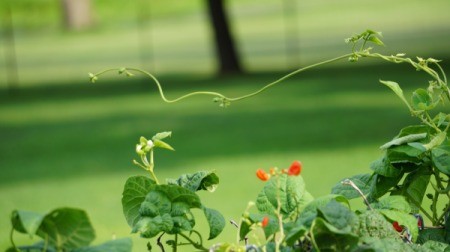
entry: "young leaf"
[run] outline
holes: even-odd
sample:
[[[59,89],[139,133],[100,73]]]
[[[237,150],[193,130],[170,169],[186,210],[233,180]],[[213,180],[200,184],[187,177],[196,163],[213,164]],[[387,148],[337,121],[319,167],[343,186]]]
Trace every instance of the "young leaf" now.
[[[203,210],[209,225],[210,231],[209,237],[208,240],[214,239],[216,237],[221,233],[225,226],[225,220],[222,214],[216,210],[204,207],[203,206]]]
[[[158,139],[156,139],[152,142],[154,142],[154,146],[157,147],[170,150],[174,151],[175,149],[165,142],[162,141]]]
[[[432,98],[429,94],[425,89],[419,88],[413,92],[412,99],[412,107],[416,110],[424,110],[424,111],[428,110],[433,109],[434,106]]]
[[[129,226],[132,227],[135,225],[138,220],[139,216],[139,211],[141,204],[145,199],[146,195],[150,192],[150,186],[155,184],[155,182],[149,178],[144,176],[134,176],[127,179],[125,184],[123,192],[122,201],[123,212]]]
[[[162,132],[158,133],[154,136],[152,138],[153,141],[157,140],[161,140],[168,137],[171,137],[172,132],[168,131],[170,132]]]
[[[385,85],[391,89],[407,106],[410,110],[412,110],[409,104],[404,96],[403,91],[398,84],[398,83],[391,81],[378,80],[381,81],[379,82]]]
[[[45,216],[36,234],[45,240],[48,240],[49,244],[62,251],[88,246],[95,238],[95,233],[93,228],[85,211],[71,208],[60,208],[54,210]]]
[[[41,224],[44,217],[44,215],[30,211],[16,210],[12,212],[11,218],[11,222],[14,229],[19,232],[23,233],[28,234],[32,237],[36,232]]]

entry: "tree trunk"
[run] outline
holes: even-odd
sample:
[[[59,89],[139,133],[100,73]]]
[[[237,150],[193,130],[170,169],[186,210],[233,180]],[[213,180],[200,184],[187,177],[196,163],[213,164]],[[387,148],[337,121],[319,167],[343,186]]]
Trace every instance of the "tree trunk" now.
[[[238,73],[242,72],[240,64],[239,59],[229,27],[229,23],[224,6],[224,0],[206,0],[210,22],[212,26],[217,57],[219,61],[219,70],[220,74]]]
[[[64,19],[65,27],[70,30],[80,30],[88,28],[92,26],[93,22],[91,8],[91,0],[62,0],[62,6],[64,15]]]

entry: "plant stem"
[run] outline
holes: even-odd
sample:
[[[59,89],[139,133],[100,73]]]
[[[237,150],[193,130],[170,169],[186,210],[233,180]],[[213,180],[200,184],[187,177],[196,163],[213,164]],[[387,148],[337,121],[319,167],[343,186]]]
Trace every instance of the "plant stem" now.
[[[201,250],[202,251],[210,251],[207,248],[203,247],[204,246],[200,243],[197,243],[195,242],[186,235],[182,233],[179,233],[180,237],[181,236],[189,242],[197,249]]]
[[[176,252],[177,252],[178,240],[178,234],[175,234],[174,245],[173,246],[173,250],[171,251]]]
[[[16,252],[20,252],[20,250],[16,247],[13,237],[14,232],[14,228],[11,228],[10,235],[10,240],[11,244],[13,247],[13,248]]]

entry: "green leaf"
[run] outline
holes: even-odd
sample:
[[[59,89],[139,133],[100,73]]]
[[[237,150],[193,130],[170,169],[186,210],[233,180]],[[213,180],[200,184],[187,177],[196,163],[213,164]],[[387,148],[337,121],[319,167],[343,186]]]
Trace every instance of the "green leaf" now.
[[[85,211],[79,209],[67,208],[59,208],[54,210],[45,216],[37,232],[37,235],[44,239],[48,239],[50,245],[54,246],[59,250],[68,250],[87,246],[95,239],[95,233],[93,228]]]
[[[445,234],[446,236],[446,231],[443,229],[424,229],[419,232],[419,236],[417,240],[417,243],[422,244],[426,243],[428,241],[434,241],[446,243]]]
[[[261,213],[273,214],[278,206],[278,196],[281,204],[281,212],[283,216],[287,216],[291,214],[295,209],[299,207],[299,203],[305,194],[305,184],[301,176],[289,176],[285,174],[273,178],[266,183],[263,189],[259,194],[256,201],[256,205],[258,209]]]
[[[137,223],[133,226],[132,233],[140,233],[141,237],[146,238],[151,238],[157,235],[161,232],[166,232],[170,233],[175,226],[175,218],[172,218],[169,214],[165,214],[156,216],[157,217],[144,217],[139,219]]]
[[[219,177],[212,171],[200,171],[193,174],[183,174],[176,180],[171,179],[167,180],[167,183],[181,186],[194,192],[198,190],[207,190],[212,192],[216,189],[219,182]]]
[[[364,244],[358,247],[357,251],[374,251],[378,252],[391,251],[397,251],[406,252],[421,251],[425,252],[426,250],[425,251],[421,249],[422,248],[414,244],[408,244],[397,238],[385,238],[381,239],[374,237],[369,237],[371,238],[367,238],[363,239]]]
[[[169,132],[162,132],[158,133],[152,137],[153,142],[154,141],[157,140],[161,140],[168,137],[171,137],[172,132],[168,131]]]
[[[397,211],[396,210],[380,209],[379,212],[385,216],[388,219],[393,222],[396,221],[400,224],[398,225],[406,226],[410,232],[412,236],[412,240],[414,241],[417,239],[418,235],[418,222],[416,218],[412,215],[408,213]]]
[[[391,164],[406,163],[421,164],[422,162],[420,155],[424,152],[420,150],[409,145],[400,145],[398,146],[394,146],[388,149],[386,153],[386,156],[388,160]]]
[[[409,104],[404,96],[403,91],[398,84],[398,83],[391,81],[378,80],[380,81],[380,82],[388,87],[406,104],[410,110],[412,110]]]
[[[421,140],[427,137],[427,133],[421,133],[417,134],[413,134],[407,135],[400,137],[398,137],[385,144],[380,147],[380,149],[387,149],[392,146],[397,145],[401,145],[407,143],[414,142],[420,140]]]
[[[431,175],[427,173],[425,169],[420,169],[407,175],[403,182],[402,186],[398,189],[392,192],[391,195],[403,195],[407,200],[410,204],[413,213],[419,213],[419,207],[422,203]]]
[[[35,234],[42,222],[44,217],[44,215],[30,211],[16,210],[12,212],[11,219],[12,225],[15,230],[22,233],[29,234],[31,237]]]
[[[429,110],[434,108],[434,106],[432,98],[429,94],[425,89],[419,88],[413,92],[412,99],[412,107],[416,110],[424,111]]]
[[[445,141],[447,137],[447,133],[444,131],[435,135],[435,136],[429,143],[425,144],[424,143],[424,147],[428,150],[435,148],[435,147],[440,145]]]
[[[297,221],[298,226],[302,226],[303,225],[307,227],[311,226],[312,222],[317,215],[317,209],[321,207],[325,207],[329,202],[334,201],[342,203],[344,203],[348,206],[350,206],[348,201],[347,198],[341,195],[337,195],[329,194],[331,195],[327,195],[320,197],[317,198],[312,201],[302,209],[298,220]]]
[[[130,238],[120,238],[122,239],[111,240],[96,246],[86,247],[73,250],[72,252],[106,252],[104,251],[111,252],[131,252],[132,250],[132,242]]]
[[[372,202],[383,196],[399,183],[402,178],[402,176],[394,177],[387,177],[377,174],[375,174],[373,180],[374,178],[374,183],[373,183],[368,196],[368,201]]]
[[[433,164],[438,170],[447,175],[450,175],[450,146],[448,145],[443,145],[432,149],[431,154],[432,158],[432,162]]]
[[[157,139],[156,138],[153,142],[155,147],[166,149],[170,150],[175,151],[175,149],[165,142]]]
[[[371,174],[359,174],[349,178],[365,195],[369,193],[370,191],[372,182],[373,182]],[[352,199],[360,197],[359,193],[354,189],[351,186],[343,184],[340,181],[339,183],[335,185],[332,189],[331,193],[333,194],[337,194],[345,196],[348,199]]]
[[[292,246],[302,237],[309,231],[306,227],[302,225],[298,225],[295,223],[284,223],[285,233],[285,241],[288,246]]]
[[[446,242],[442,242],[434,241],[431,240],[426,242],[421,246],[424,250],[428,251],[441,252],[448,251],[450,248],[449,244],[445,243]]]
[[[319,251],[351,251],[355,247],[356,247],[359,240],[358,236],[357,236],[350,232],[346,231],[340,230],[331,225],[321,218],[316,218],[313,223],[311,229],[311,236],[313,240],[313,244],[315,248]]]
[[[380,46],[384,46],[384,44],[378,37],[374,36],[370,36],[368,39],[368,41],[375,43],[375,44]]]
[[[411,208],[407,200],[402,196],[396,195],[392,196],[385,197],[379,200],[379,202],[370,205],[375,209],[379,209],[394,210],[400,211],[406,213],[411,213]]]
[[[388,177],[397,177],[403,175],[403,173],[401,169],[396,168],[390,164],[386,158],[383,157],[371,163],[370,168],[371,169],[376,173],[383,176]]]
[[[204,207],[203,206],[203,211],[207,219],[210,230],[209,236],[209,240],[213,239],[219,235],[223,230],[225,226],[225,220],[222,214],[216,210]]]
[[[186,203],[189,207],[190,208],[201,208],[202,206],[199,196],[193,192],[187,189],[177,185],[151,185],[150,187],[150,191],[155,191],[164,193],[172,204],[175,202],[182,202]]]
[[[357,234],[360,238],[369,237],[374,237],[378,239],[387,238],[394,238],[399,239],[397,232],[393,229],[392,224],[387,221],[384,216],[380,214],[377,210],[368,210],[358,216],[358,224],[353,226],[353,232]]]
[[[351,231],[351,227],[357,220],[357,216],[347,207],[333,199],[326,205],[318,208],[318,212],[317,216],[322,218],[339,230],[345,230],[349,232]]]
[[[132,227],[135,225],[138,220],[139,216],[139,211],[141,204],[145,199],[146,195],[150,192],[150,186],[155,184],[155,182],[149,178],[144,176],[134,176],[127,179],[125,184],[123,192],[122,201],[123,212],[129,226]]]
[[[146,196],[145,200],[142,203],[139,209],[139,215],[142,216],[153,217],[167,213],[170,213],[172,208],[172,204],[171,202],[164,193],[156,191],[150,191]]]

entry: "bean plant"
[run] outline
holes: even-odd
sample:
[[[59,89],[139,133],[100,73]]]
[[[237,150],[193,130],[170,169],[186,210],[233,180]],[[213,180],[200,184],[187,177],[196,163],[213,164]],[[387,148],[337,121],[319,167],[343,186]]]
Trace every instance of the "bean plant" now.
[[[382,156],[369,165],[371,172],[341,179],[331,190],[331,194],[315,198],[308,192],[301,174],[304,165],[299,161],[294,161],[288,168],[257,169],[256,177],[265,182],[255,201],[250,201],[240,219],[229,224],[237,227],[236,241],[216,241],[209,247],[205,246],[202,234],[196,230],[196,219],[190,210],[198,208],[202,211],[209,226],[208,240],[218,237],[227,223],[219,211],[206,207],[195,192],[202,190],[214,191],[220,180],[214,171],[202,171],[191,174],[185,174],[176,179],[168,179],[162,184],[155,171],[154,154],[157,149],[174,150],[166,141],[172,132],[159,132],[149,139],[142,136],[136,146],[137,159],[133,163],[148,172],[148,176],[132,176],[126,181],[122,198],[123,211],[132,233],[139,233],[142,238],[149,239],[147,249],[178,251],[181,247],[189,246],[188,251],[315,251],[450,251],[450,233],[449,209],[450,189],[450,144],[449,137],[450,115],[446,112],[450,96],[446,75],[438,60],[431,58],[409,58],[403,53],[388,55],[374,52],[371,46],[383,46],[381,33],[368,30],[344,40],[352,47],[349,53],[296,70],[274,81],[251,93],[236,97],[230,97],[217,92],[201,91],[190,93],[174,99],[167,98],[160,83],[155,76],[146,71],[134,68],[109,69],[89,75],[91,82],[96,82],[101,75],[114,71],[129,76],[141,73],[153,80],[163,101],[173,103],[198,95],[212,96],[214,101],[224,108],[235,102],[255,96],[299,73],[334,62],[346,60],[353,62],[369,59],[374,59],[396,64],[406,64],[428,76],[429,80],[423,88],[418,88],[408,97],[397,82],[389,80],[379,80],[404,103],[409,113],[418,120],[416,124],[403,127],[398,134],[381,146]],[[351,210],[350,199],[361,199],[366,205],[361,209]],[[12,224],[21,222],[13,221],[22,216],[20,212],[15,212]],[[26,230],[22,226],[15,224],[14,229],[20,232]]]

